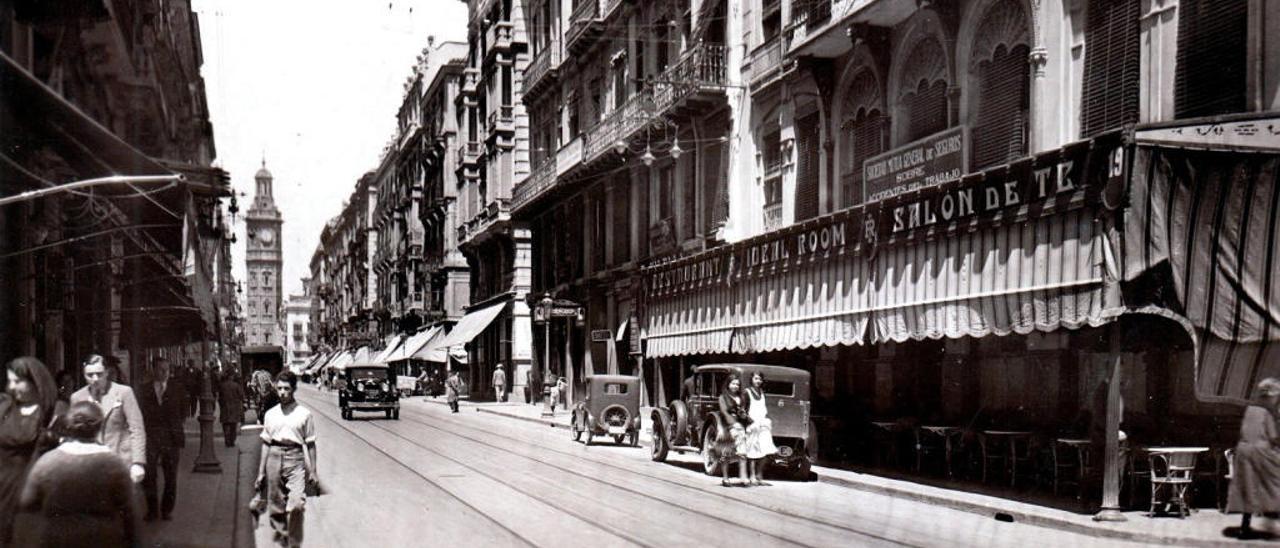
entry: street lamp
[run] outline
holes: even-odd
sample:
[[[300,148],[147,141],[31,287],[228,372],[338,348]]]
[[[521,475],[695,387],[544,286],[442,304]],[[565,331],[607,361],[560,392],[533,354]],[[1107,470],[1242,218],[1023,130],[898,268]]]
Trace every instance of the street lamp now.
[[[542,317],[544,325],[544,371],[542,376],[544,388],[548,386],[548,381],[550,377],[550,353],[551,343],[550,336],[551,314],[554,301],[548,292],[539,303],[542,309]],[[554,413],[551,407],[551,398],[550,390],[554,390],[555,386],[552,384],[548,390],[544,390],[543,407],[541,414],[542,417],[552,417]]]

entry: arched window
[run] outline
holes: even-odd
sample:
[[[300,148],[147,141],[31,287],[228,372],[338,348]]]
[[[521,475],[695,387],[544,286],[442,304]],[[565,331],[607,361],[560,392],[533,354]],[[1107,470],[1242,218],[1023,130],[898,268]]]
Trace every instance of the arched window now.
[[[906,132],[898,135],[904,135],[904,142],[911,142],[949,128],[949,107],[947,93],[949,85],[946,67],[946,54],[937,39],[930,37],[918,42],[907,57],[901,83],[902,95],[898,103],[905,109]]]
[[[840,133],[841,198],[840,207],[845,208],[861,203],[864,197],[862,164],[865,160],[884,151],[884,117],[879,107],[881,96],[879,82],[872,71],[863,69],[852,79],[847,89],[843,106]]]
[[[972,127],[972,169],[980,169],[1012,160],[1028,154],[1028,144],[1030,79],[1028,18],[1020,0],[1000,0],[988,8],[976,31],[970,65],[971,74],[976,78],[974,89],[976,96],[976,113]]]

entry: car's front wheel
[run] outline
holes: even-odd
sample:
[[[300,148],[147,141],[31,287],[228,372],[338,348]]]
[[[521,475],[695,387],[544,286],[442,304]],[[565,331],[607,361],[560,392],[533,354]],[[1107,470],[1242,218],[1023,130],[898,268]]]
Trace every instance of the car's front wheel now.
[[[716,442],[718,438],[718,426],[705,429],[703,438],[702,453],[704,468],[704,472],[708,475],[714,476],[719,472],[719,468],[722,464],[720,461],[720,456],[716,448]]]

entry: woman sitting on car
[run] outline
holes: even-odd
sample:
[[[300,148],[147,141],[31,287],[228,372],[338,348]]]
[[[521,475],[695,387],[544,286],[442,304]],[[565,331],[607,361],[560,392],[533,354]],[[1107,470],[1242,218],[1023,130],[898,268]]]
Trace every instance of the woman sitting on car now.
[[[729,432],[729,436],[718,439],[716,448],[719,455],[722,474],[722,485],[727,487],[732,485],[749,486],[745,461],[745,429],[751,422],[748,409],[749,402],[742,391],[740,376],[735,374],[729,377],[727,385],[719,398],[719,408]],[[728,481],[728,466],[733,462],[737,463],[741,483],[733,484]]]

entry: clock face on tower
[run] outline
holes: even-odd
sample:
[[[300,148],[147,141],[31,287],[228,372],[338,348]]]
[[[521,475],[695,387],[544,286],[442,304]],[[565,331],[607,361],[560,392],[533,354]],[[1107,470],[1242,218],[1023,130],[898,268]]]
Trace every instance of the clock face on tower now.
[[[269,228],[261,228],[256,232],[257,239],[265,246],[270,246],[273,242],[275,238],[275,235],[273,230]]]

